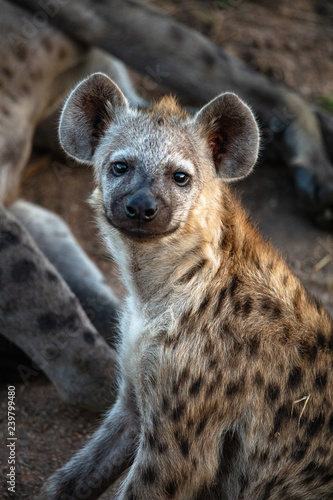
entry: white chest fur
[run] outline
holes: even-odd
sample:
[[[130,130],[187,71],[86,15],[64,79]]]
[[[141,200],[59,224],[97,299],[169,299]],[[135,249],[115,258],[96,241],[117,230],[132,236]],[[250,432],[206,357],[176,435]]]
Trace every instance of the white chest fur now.
[[[148,340],[147,335],[149,336],[149,322],[144,312],[144,309],[141,303],[133,296],[129,296],[126,300],[126,303],[121,324],[121,333],[120,356],[122,374],[133,380],[138,372],[140,360],[146,344]]]

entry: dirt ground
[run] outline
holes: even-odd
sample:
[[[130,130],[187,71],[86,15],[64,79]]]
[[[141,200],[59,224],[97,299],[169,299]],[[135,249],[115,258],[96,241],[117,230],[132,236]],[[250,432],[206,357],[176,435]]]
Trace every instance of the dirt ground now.
[[[185,1],[175,0],[154,0],[171,15],[197,29],[272,78],[296,89],[309,100],[329,104],[333,102],[333,6],[329,1],[301,0],[273,2],[266,0],[219,0],[212,2],[201,0]],[[0,384],[0,462],[1,468],[0,497],[4,499],[30,500],[35,498],[45,478],[68,459],[98,424],[100,416],[66,406],[59,399],[55,390],[44,376],[30,377],[28,385],[15,380],[16,392],[17,463],[16,492],[13,496],[6,491],[6,481],[8,450],[5,445],[6,425],[7,384]],[[293,270],[301,277],[308,289],[318,296],[327,308],[333,313],[333,234],[315,228],[299,211],[290,175],[282,165],[268,165],[259,162],[255,172],[250,178],[237,184],[237,189],[264,234],[269,237],[285,256]],[[117,283],[114,266],[105,259],[105,252],[99,243],[92,216],[85,202],[92,188],[92,172],[83,168],[70,168],[54,156],[36,153],[23,186],[23,194],[25,198],[59,213],[70,225],[81,244],[106,275],[111,285],[121,293],[121,288]]]

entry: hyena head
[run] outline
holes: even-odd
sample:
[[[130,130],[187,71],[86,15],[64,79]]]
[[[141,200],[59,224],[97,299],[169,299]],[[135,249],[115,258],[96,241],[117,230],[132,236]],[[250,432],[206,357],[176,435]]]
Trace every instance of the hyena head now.
[[[189,214],[199,199],[203,189],[219,178],[228,181],[241,178],[248,174],[256,161],[258,150],[258,129],[250,109],[235,95],[231,93],[220,95],[200,110],[194,117],[189,115],[176,104],[173,98],[164,98],[146,110],[131,109],[121,90],[105,75],[99,73],[91,76],[78,85],[68,98],[62,114],[60,126],[60,141],[66,152],[77,160],[94,165],[99,200],[109,224],[131,239],[140,242],[160,238],[178,231],[185,224]]]

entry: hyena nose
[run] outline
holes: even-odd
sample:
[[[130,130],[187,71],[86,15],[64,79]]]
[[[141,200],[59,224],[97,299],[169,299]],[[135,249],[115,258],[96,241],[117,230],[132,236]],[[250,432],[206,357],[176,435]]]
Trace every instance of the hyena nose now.
[[[156,217],[158,210],[158,206],[157,202],[153,196],[149,192],[145,191],[139,191],[132,196],[128,199],[125,206],[125,210],[127,217],[133,220],[148,222],[152,221]]]

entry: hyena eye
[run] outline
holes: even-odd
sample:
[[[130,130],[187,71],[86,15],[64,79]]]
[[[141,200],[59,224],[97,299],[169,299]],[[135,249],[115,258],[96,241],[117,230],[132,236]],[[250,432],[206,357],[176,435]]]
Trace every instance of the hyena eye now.
[[[113,175],[118,176],[125,174],[128,169],[128,167],[125,163],[119,162],[112,164],[111,169]]]
[[[186,185],[189,181],[189,176],[186,174],[182,172],[175,172],[172,177],[175,182],[180,186],[182,186]]]

